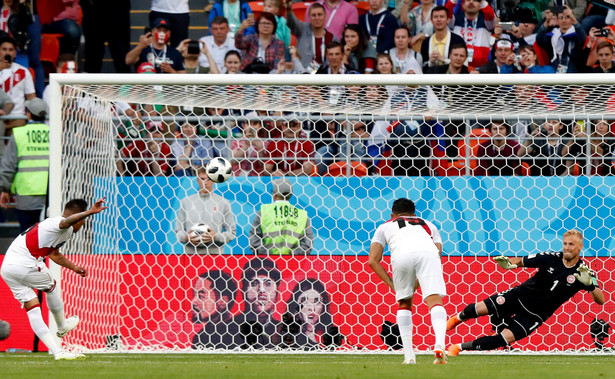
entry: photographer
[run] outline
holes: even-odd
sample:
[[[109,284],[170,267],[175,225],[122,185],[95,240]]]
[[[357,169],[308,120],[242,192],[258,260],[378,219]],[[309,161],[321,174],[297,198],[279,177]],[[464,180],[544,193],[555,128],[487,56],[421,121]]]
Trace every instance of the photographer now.
[[[17,47],[14,39],[7,37],[0,40],[0,81],[2,88],[10,97],[14,103],[14,107],[8,116],[25,116],[25,101],[36,97],[33,79],[30,72],[26,67],[14,62],[17,52]],[[12,134],[9,130],[15,127],[26,125],[26,116],[21,119],[4,120],[7,135]]]
[[[582,59],[584,59],[586,63],[587,72],[608,73],[615,72],[612,65],[613,53],[613,41],[615,41],[615,33],[611,28],[607,27],[600,29],[592,27],[588,34],[588,40],[586,45],[582,52]]]
[[[533,45],[524,45],[519,48],[519,55],[515,57],[513,53],[513,58],[514,64],[507,64],[501,67],[500,73],[530,73],[534,74],[551,73],[556,73],[553,67],[549,65],[541,66],[538,59],[535,51]]]
[[[151,30],[147,27],[144,33],[140,38],[137,46],[130,51],[126,56],[125,60],[128,65],[139,65],[145,62],[152,64],[156,69],[156,73],[186,73],[184,66],[184,61],[181,53],[174,48],[168,45],[170,34],[169,24],[166,19],[158,18],[152,24]]]
[[[185,39],[178,46],[177,50],[181,53],[184,60],[184,65],[186,73],[195,74],[205,74],[209,72],[210,68],[199,65],[199,56],[201,52],[206,55],[209,59],[213,60],[206,46],[202,42],[189,39]]]
[[[537,44],[548,53],[551,64],[558,73],[576,73],[584,69],[585,62],[580,61],[579,57],[585,43],[587,35],[570,8],[566,7],[554,7],[550,8],[553,17],[546,17],[544,23],[539,29],[536,39]],[[555,28],[551,25],[555,23]]]

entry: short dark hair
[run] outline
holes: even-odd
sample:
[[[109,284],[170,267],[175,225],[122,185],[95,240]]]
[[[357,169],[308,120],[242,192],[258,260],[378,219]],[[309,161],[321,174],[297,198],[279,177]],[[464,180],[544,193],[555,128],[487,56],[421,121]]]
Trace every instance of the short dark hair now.
[[[308,15],[314,9],[322,9],[325,13],[326,11],[326,10],[324,6],[322,4],[318,3],[313,3],[308,9]]]
[[[325,53],[329,51],[331,49],[339,47],[343,53],[343,46],[341,42],[334,40],[333,40],[326,45],[326,49]]]
[[[269,21],[273,24],[273,36],[275,36],[277,29],[277,21],[275,15],[269,12],[264,12],[259,15],[259,16],[256,21],[255,26],[257,35],[259,33],[258,28],[259,25],[262,20],[265,19]]]
[[[214,17],[211,23],[212,24],[227,24],[228,26],[228,21],[226,17],[222,16],[217,16],[215,17]]]
[[[251,280],[259,275],[267,276],[276,282],[278,285],[281,279],[281,274],[276,265],[273,261],[267,258],[255,258],[250,260],[244,265],[243,270],[242,287],[243,291],[246,291],[248,287]]]
[[[65,212],[67,210],[72,212],[75,213],[84,212],[88,207],[88,203],[83,199],[77,198],[79,199],[73,199],[67,202],[64,208]]]
[[[30,119],[33,121],[38,122],[46,122],[46,112],[41,112],[45,115],[41,116],[40,115],[36,115],[32,113],[27,109],[26,108],[26,113],[27,111],[30,115]]]
[[[466,51],[466,55],[468,54],[468,50],[466,45],[461,43],[459,43],[451,45],[450,49],[451,53],[454,49],[464,49],[465,53]]]
[[[391,209],[392,213],[397,214],[403,214],[414,215],[416,207],[413,201],[407,198],[400,198],[396,200],[395,200]]]
[[[222,298],[223,296],[227,296],[230,300],[228,303],[228,308],[229,310],[233,308],[235,302],[237,290],[237,285],[235,281],[229,274],[223,271],[219,270],[210,270],[200,274],[199,277],[206,280],[210,280],[212,284],[212,289],[216,295],[218,300]]]
[[[0,38],[0,45],[1,45],[8,42],[9,43],[11,43],[15,49],[17,49],[17,45],[16,40],[10,37],[6,36],[2,38]]]
[[[447,18],[450,18],[450,14],[448,9],[444,6],[437,6],[433,8],[431,12],[430,18],[433,17],[434,12],[441,11],[442,11],[446,12]]]

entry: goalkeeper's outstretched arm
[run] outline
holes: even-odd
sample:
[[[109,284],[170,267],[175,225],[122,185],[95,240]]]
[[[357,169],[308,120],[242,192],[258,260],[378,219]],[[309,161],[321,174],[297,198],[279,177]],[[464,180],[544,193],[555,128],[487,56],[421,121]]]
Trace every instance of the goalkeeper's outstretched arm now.
[[[499,266],[505,269],[515,269],[519,267],[523,267],[523,259],[521,258],[514,257],[510,258],[503,255],[499,256],[495,256],[494,260]]]

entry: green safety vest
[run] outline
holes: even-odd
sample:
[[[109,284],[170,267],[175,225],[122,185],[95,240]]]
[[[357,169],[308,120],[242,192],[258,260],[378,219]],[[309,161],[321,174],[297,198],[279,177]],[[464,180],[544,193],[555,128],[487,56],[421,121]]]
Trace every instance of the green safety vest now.
[[[307,212],[292,205],[286,201],[278,201],[271,204],[266,204],[261,207],[261,230],[263,237],[263,247],[268,250],[269,254],[276,255],[290,255],[299,246],[300,238],[304,235],[307,225],[308,219]]]
[[[43,124],[33,123],[20,127],[14,128],[13,132],[17,149],[17,170],[15,174],[11,189],[12,192],[21,195],[31,196],[47,194],[49,170],[49,126]]]

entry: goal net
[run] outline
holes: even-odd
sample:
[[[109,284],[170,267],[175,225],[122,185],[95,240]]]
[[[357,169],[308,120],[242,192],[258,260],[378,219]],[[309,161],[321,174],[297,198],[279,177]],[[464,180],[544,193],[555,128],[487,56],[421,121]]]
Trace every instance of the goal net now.
[[[78,314],[82,323],[62,342],[75,350],[193,351],[346,351],[379,352],[401,348],[394,324],[397,307],[393,293],[370,269],[366,259],[375,227],[389,219],[392,202],[401,196],[415,200],[418,215],[434,223],[441,231],[444,248],[442,260],[448,294],[444,304],[449,317],[471,304],[527,280],[534,269],[503,271],[491,259],[495,255],[522,256],[544,251],[561,251],[564,231],[578,228],[585,236],[582,258],[594,269],[607,295],[614,288],[613,237],[615,199],[613,175],[615,83],[614,75],[234,75],[92,75],[52,74],[50,212],[55,217],[68,199],[80,197],[91,203],[104,196],[110,209],[93,217],[63,250],[67,257],[90,271],[86,279],[57,268],[68,315]],[[530,352],[597,351],[612,346],[606,324],[615,325],[613,301],[598,307],[583,290],[575,295],[529,337],[514,343],[511,348]],[[291,204],[307,212],[314,238],[306,254],[274,255],[249,234],[261,206],[272,202],[272,179],[282,174],[292,184]],[[219,155],[233,163],[233,178],[212,188],[219,198],[199,194],[198,168]],[[413,308],[414,344],[416,351],[432,350],[434,341],[430,317],[419,288]],[[447,336],[447,344],[466,342],[491,332],[497,321],[483,318],[461,325]],[[198,249],[185,240],[193,223],[206,223],[219,235],[214,244]],[[390,269],[390,256],[386,250],[383,264]],[[188,198],[203,201],[188,207]]]

